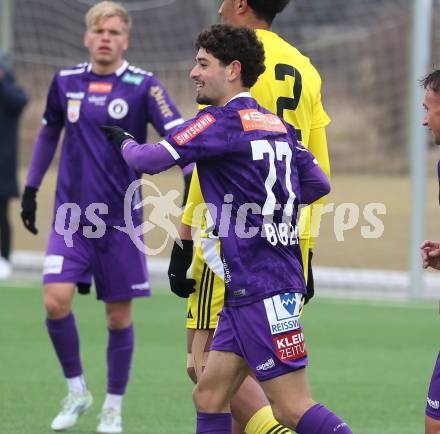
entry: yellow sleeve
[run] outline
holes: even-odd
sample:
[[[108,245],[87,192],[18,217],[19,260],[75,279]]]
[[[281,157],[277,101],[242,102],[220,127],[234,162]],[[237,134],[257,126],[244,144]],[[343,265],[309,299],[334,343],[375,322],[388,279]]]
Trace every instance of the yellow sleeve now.
[[[312,130],[325,127],[329,124],[331,120],[325,111],[322,104],[321,93],[319,92],[318,96],[317,96],[313,106],[313,113],[310,128]],[[310,138],[309,142],[312,140]]]
[[[330,181],[330,166],[327,143],[325,128],[322,127],[311,130],[309,144],[309,150],[316,158],[320,166],[326,174]],[[326,196],[314,202],[310,207],[311,208],[310,215],[310,242],[309,247],[311,250],[314,246],[315,240],[318,235],[323,208],[326,203]]]
[[[205,203],[201,190],[197,168],[197,164],[194,168],[190,184],[187,202],[181,221],[186,225],[198,228],[202,228],[203,215],[202,208]]]

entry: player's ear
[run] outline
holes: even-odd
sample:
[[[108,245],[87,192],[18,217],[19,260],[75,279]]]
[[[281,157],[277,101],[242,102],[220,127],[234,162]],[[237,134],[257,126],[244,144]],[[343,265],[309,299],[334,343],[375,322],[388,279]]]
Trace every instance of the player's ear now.
[[[236,0],[236,10],[238,14],[242,14],[245,13],[248,7],[248,3],[247,0]]]
[[[129,45],[129,40],[128,33],[127,33],[123,44],[123,48],[122,46],[124,52],[128,49]]]
[[[86,30],[83,37],[83,42],[85,47],[88,48],[89,48],[89,34],[87,30]]]
[[[234,60],[227,66],[228,74],[227,72],[229,81],[234,81],[238,78],[239,79],[241,79],[241,73],[242,67],[241,69],[241,64],[238,60]]]

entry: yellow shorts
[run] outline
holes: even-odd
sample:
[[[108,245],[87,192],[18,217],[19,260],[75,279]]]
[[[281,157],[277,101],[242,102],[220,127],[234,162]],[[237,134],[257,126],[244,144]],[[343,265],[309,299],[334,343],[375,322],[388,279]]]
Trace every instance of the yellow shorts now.
[[[219,255],[220,245],[218,238],[201,238],[197,245],[192,265],[192,276],[196,281],[196,291],[189,296],[187,307],[187,320],[186,327],[192,329],[215,329],[217,325],[218,315],[223,306],[225,289],[224,288],[223,265]]]
[[[186,327],[190,329],[215,329],[217,325],[218,315],[223,307],[224,299],[224,283],[223,266],[220,256],[220,244],[218,238],[201,238],[197,245],[192,265],[192,278],[196,280],[196,291],[189,296],[187,306],[187,318]],[[308,253],[309,239],[300,240],[305,274],[307,280],[308,260]]]

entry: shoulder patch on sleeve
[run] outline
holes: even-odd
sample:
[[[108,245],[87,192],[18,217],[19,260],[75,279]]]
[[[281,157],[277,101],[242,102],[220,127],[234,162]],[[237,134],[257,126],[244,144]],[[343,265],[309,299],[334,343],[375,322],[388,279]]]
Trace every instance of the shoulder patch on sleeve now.
[[[84,67],[79,67],[81,68],[73,69],[68,69],[60,70],[59,73],[60,77],[67,76],[80,74],[85,72],[86,68]]]
[[[217,121],[214,116],[209,113],[205,113],[204,115],[197,119],[192,123],[188,125],[185,129],[173,136],[173,140],[174,139],[178,145],[184,145],[191,140],[197,136]]]
[[[129,70],[135,74],[140,74],[148,76],[153,76],[153,73],[149,71],[146,71],[140,68],[133,65],[129,65],[127,69]]]

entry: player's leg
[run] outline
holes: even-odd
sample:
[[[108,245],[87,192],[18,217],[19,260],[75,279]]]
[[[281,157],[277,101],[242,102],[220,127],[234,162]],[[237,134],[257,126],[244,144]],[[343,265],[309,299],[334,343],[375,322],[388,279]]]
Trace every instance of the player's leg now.
[[[255,303],[237,308],[230,308],[226,311],[232,318],[236,334],[235,339],[238,343],[242,353],[261,385],[272,407],[275,417],[279,422],[301,434],[348,434],[352,432],[348,426],[339,418],[324,407],[314,402],[311,396],[305,368],[308,362],[303,332],[299,320],[302,307],[302,295],[297,293],[287,293],[274,296]]]
[[[79,238],[74,234],[74,246],[69,248],[65,245],[63,237],[52,231],[49,240],[47,253],[44,264],[43,278],[44,288],[44,304],[46,312],[46,327],[66,379],[68,390],[68,394],[62,402],[62,409],[52,422],[51,427],[55,430],[66,429],[75,425],[79,416],[89,408],[92,403],[92,398],[85,383],[80,356],[80,341],[74,315],[72,311],[72,302],[77,282],[90,283],[90,275],[87,270],[87,255]]]
[[[244,380],[231,400],[231,411],[233,418],[237,426],[233,426],[233,434],[239,434],[243,433],[248,434],[263,434],[275,432],[278,434],[289,434],[290,431],[276,420],[274,416],[269,402],[260,385],[252,375],[248,375]]]
[[[186,322],[187,330],[187,372],[192,381],[196,382],[206,364],[208,353],[212,339],[217,323],[218,315],[223,305],[224,295],[223,266],[218,252],[219,244],[217,239],[205,238],[199,241],[196,246],[195,253],[192,265],[192,278],[196,280],[195,291],[189,296],[187,306],[187,318]],[[209,263],[206,262],[205,255],[209,257]]]
[[[197,428],[196,433],[225,434],[232,434],[232,421],[229,403],[231,398],[247,374],[249,369],[243,359],[234,353],[219,351],[211,351],[209,355],[206,367],[199,381],[195,387],[193,393],[193,398],[197,412]]]
[[[432,418],[428,416],[425,416],[425,434],[440,434],[440,420]]]
[[[8,213],[9,203],[9,199],[0,197],[0,262],[0,279],[4,279],[8,278],[11,274],[12,270],[11,265],[9,261],[10,252],[11,248],[11,229],[9,221]]]
[[[294,430],[299,434],[352,434],[352,431],[346,423],[338,416],[322,405],[313,401],[307,379],[306,368],[303,368],[263,382],[262,386],[271,404],[275,416],[280,422]]]
[[[218,315],[223,305],[224,295],[224,281],[221,277],[222,265],[219,255],[214,253],[218,246],[215,239],[208,239],[204,238],[197,246],[192,266],[192,276],[196,281],[196,291],[188,298],[187,317],[187,373],[195,384],[205,366],[214,332],[217,325]],[[243,383],[231,401],[231,409],[233,417],[233,434],[262,434],[276,429],[278,434],[283,434],[288,431],[277,422],[273,416],[269,403],[260,386],[253,378],[249,377]],[[206,256],[209,260],[209,265],[205,260]]]
[[[187,328],[187,373],[194,384],[197,383],[197,378],[200,378],[207,361],[209,350],[215,330],[211,329],[204,330]]]
[[[128,235],[111,228],[107,228],[106,234],[94,243],[94,256],[92,264],[96,286],[97,298],[105,302],[108,330],[107,363],[108,380],[106,397],[103,405],[97,432],[109,434],[122,432],[122,406],[123,400],[129,380],[134,346],[134,328],[132,320],[132,299],[138,297],[145,297],[150,295],[145,255],[138,250]]]
[[[194,389],[193,397],[197,412],[197,433],[226,434],[232,434],[232,421],[229,404],[232,397],[250,370],[241,356],[241,351],[235,339],[233,325],[228,316],[222,312],[205,369]]]
[[[434,369],[431,380],[428,393],[427,400],[426,408],[425,427],[425,434],[440,434],[440,353],[439,351]]]
[[[122,432],[122,424],[121,420],[122,404],[129,378],[134,347],[134,334],[131,311],[131,301],[124,301],[120,302],[106,303],[106,314],[108,329],[107,362],[107,391],[105,400],[102,408],[102,412],[99,426],[97,431],[104,433],[115,433]]]

